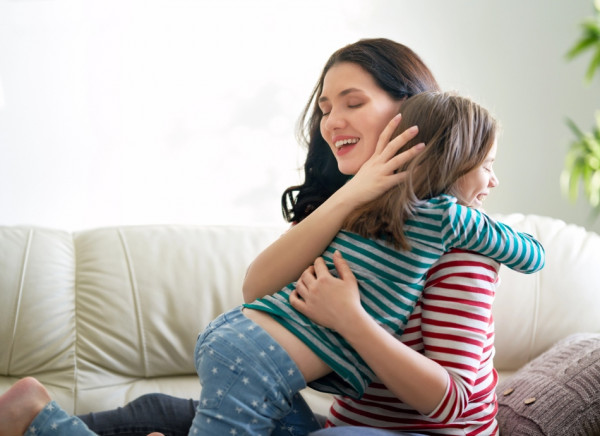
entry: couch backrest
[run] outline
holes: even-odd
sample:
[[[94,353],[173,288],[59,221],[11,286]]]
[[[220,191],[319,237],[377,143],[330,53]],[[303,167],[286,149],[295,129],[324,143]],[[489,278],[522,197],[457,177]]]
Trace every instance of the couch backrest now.
[[[259,251],[279,236],[285,227],[134,226],[90,230],[76,233],[29,227],[0,227],[0,393],[22,376],[33,375],[49,386],[52,395],[69,411],[78,413],[114,407],[147,392],[158,391],[195,398],[199,389],[192,362],[192,353],[198,332],[216,315],[242,302],[241,285],[246,268]],[[496,367],[501,371],[514,370],[543,351],[560,338],[577,331],[600,332],[600,236],[554,219],[534,216],[509,215],[502,220],[537,237],[546,247],[547,265],[541,272],[530,276],[515,273],[503,267],[494,313],[497,333]]]
[[[196,398],[199,390],[192,359],[196,336],[216,315],[242,302],[241,285],[246,268],[259,251],[280,235],[282,228],[252,227],[133,226],[92,230],[74,233],[48,229],[21,227],[0,227],[0,392],[24,375],[34,375],[47,385],[51,393],[67,411],[79,413],[113,407],[147,392],[159,391]]]
[[[581,227],[552,218],[533,215],[513,214],[495,217],[519,230],[533,235],[543,244],[546,254],[546,265],[541,272],[531,275],[519,274],[503,266],[500,274],[501,280],[494,305],[494,315],[496,327],[496,351],[495,366],[502,371],[514,371],[543,352],[560,339],[575,332],[600,332],[600,236]]]

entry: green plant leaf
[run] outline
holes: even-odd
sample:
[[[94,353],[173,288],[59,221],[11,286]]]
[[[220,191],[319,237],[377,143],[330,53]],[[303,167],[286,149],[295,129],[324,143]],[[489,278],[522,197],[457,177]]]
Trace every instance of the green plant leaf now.
[[[596,44],[598,39],[592,35],[581,39],[567,52],[566,57],[570,60],[576,57],[586,50],[590,47]]]
[[[581,149],[582,147],[581,154],[584,156],[593,156],[600,153],[600,145],[597,139],[588,132],[580,141]]]
[[[568,196],[571,201],[575,201],[577,198],[579,193],[579,189],[581,178],[583,174],[583,167],[575,162],[568,170],[567,168],[568,174]]]
[[[596,208],[596,207],[600,206],[600,171],[595,171],[591,176],[588,185],[588,200],[592,207]]]
[[[579,128],[574,121],[567,117],[566,122],[566,123],[570,129],[578,139],[583,138],[584,134]]]
[[[583,132],[572,119],[567,118],[566,123],[574,136],[566,153],[564,167],[560,176],[560,182],[563,193],[574,203],[581,191],[594,212],[594,219],[600,218],[600,109],[595,114],[594,125],[591,132]],[[591,51],[592,55],[584,76],[584,81],[590,83],[600,70],[600,0],[594,0],[595,13],[593,17],[589,17],[580,23],[581,34],[575,43],[565,55],[567,59],[571,60],[585,52]]]
[[[600,19],[599,15],[594,17],[588,17],[582,21],[581,26],[583,30],[583,34],[587,36],[594,36],[599,39],[600,35]]]
[[[592,81],[596,71],[600,66],[600,45],[599,45],[596,50],[595,54],[591,60],[589,65],[585,76],[585,80],[589,83]]]

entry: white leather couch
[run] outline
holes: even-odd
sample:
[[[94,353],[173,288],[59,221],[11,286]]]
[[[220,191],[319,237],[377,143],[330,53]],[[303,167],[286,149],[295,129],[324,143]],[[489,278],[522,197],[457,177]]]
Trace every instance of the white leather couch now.
[[[183,397],[197,397],[200,389],[192,362],[192,354],[198,332],[218,314],[242,302],[241,286],[246,267],[260,250],[279,236],[286,227],[176,226],[159,225],[103,228],[74,232],[32,227],[0,226],[0,393],[23,376],[35,376],[46,385],[54,398],[69,412],[78,413],[114,408],[145,393],[162,392]],[[497,335],[495,364],[502,377],[514,372],[562,338],[576,332],[600,333],[600,236],[582,228],[548,217],[514,214],[497,218],[537,237],[546,248],[546,267],[539,273],[532,275],[517,274],[503,266],[494,311]],[[307,390],[308,400],[319,413],[326,413],[329,397]]]

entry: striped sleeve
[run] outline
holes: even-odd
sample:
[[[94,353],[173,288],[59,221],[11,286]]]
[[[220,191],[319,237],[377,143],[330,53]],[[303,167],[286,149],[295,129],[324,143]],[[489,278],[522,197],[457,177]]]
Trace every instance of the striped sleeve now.
[[[445,368],[449,376],[447,389],[443,399],[429,417],[437,422],[450,424],[460,417],[465,418],[465,412],[473,402],[479,399],[493,397],[496,383],[492,364],[493,354],[492,304],[494,299],[499,265],[487,257],[451,253],[445,263],[431,269],[428,277],[427,292],[423,295],[421,330],[425,355]],[[488,418],[489,410],[485,407],[479,411],[471,411],[474,415],[470,419]]]
[[[496,221],[479,210],[457,204],[456,198],[444,195],[435,199],[433,211],[437,209],[443,211],[441,226],[442,242],[444,246],[444,251],[448,251],[452,248],[457,248],[472,251],[491,258],[496,261],[506,265],[512,269],[524,273],[533,273],[542,269],[545,263],[545,252],[543,246],[532,236],[523,232],[518,232],[507,225]]]
[[[459,250],[454,250],[446,254],[431,268],[423,295],[404,332],[396,337],[405,345],[435,361],[446,370],[448,382],[445,394],[435,409],[429,415],[423,415],[397,398],[378,379],[370,384],[361,400],[338,395],[332,404],[326,425],[328,427],[349,425],[374,427],[394,431],[421,433],[435,435],[465,435],[498,436],[498,425],[496,420],[497,406],[495,390],[497,383],[497,374],[493,367],[494,343],[494,327],[491,310],[497,279],[498,264],[486,257]]]

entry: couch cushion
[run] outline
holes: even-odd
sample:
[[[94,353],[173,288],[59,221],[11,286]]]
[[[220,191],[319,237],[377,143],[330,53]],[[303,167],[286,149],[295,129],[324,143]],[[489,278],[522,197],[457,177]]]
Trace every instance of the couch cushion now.
[[[503,265],[500,271],[500,285],[497,290],[493,309],[496,332],[494,365],[499,372],[516,371],[560,340],[572,334],[583,332],[600,333],[600,319],[597,309],[600,305],[600,236],[581,227],[548,217],[513,214],[506,216],[494,216],[518,230],[530,233],[541,241],[546,250],[546,266],[539,273],[527,275],[515,272]]]
[[[510,378],[501,382],[497,389],[499,404],[498,420],[501,434],[518,435],[600,435],[600,334],[577,333],[560,341],[550,349],[528,364]]]

